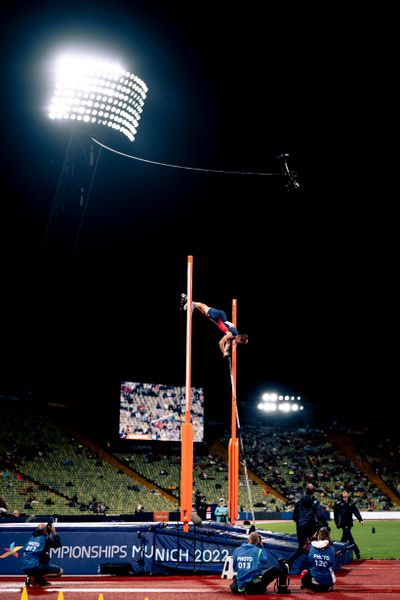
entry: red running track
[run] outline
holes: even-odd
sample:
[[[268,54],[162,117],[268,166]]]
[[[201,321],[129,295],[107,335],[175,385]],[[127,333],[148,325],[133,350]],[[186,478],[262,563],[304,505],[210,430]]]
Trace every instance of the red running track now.
[[[64,600],[97,600],[101,592],[105,600],[209,600],[217,598],[234,598],[229,589],[230,581],[214,575],[197,575],[183,576],[143,577],[139,576],[129,577],[100,576],[90,577],[67,576],[52,581],[52,585],[45,588],[27,588],[28,600],[59,600],[59,591],[63,592]],[[384,561],[366,560],[348,564],[336,573],[337,580],[334,591],[322,594],[300,590],[300,576],[293,576],[290,583],[291,593],[290,597],[294,597],[298,600],[322,600],[328,598],[332,600],[400,600],[400,561]],[[0,577],[0,600],[20,600],[23,587],[24,577]],[[285,596],[274,593],[273,584],[269,584],[267,597],[282,598]],[[255,599],[267,596],[254,596]]]

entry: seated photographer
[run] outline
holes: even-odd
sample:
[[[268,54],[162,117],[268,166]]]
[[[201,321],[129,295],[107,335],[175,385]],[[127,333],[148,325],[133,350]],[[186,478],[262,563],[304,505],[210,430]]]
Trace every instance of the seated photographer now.
[[[25,586],[28,587],[32,585],[37,585],[43,587],[51,584],[45,578],[45,576],[61,576],[64,572],[62,568],[49,562],[50,558],[49,551],[52,548],[59,548],[62,546],[60,537],[57,533],[53,523],[45,524],[41,522],[35,530],[25,545],[23,551],[23,560],[22,569],[26,576]]]
[[[319,530],[316,536],[316,540],[312,541],[308,555],[308,568],[301,573],[301,589],[309,589],[318,592],[327,592],[332,590],[336,579],[333,569],[335,558],[335,551],[333,547],[328,529],[324,527]]]
[[[235,549],[233,553],[233,567],[237,574],[234,578],[234,580],[230,587],[233,594],[264,594],[268,585],[279,576],[280,570],[276,567],[268,567],[269,561],[266,552],[262,545],[262,540],[260,535],[255,531],[249,534],[248,542]]]

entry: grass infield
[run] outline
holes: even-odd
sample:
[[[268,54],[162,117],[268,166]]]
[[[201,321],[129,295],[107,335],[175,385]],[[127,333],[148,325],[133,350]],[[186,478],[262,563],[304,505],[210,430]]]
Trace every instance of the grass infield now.
[[[360,549],[361,555],[361,559],[400,559],[400,521],[378,521],[368,520],[362,525],[355,521],[352,531],[353,536]],[[295,523],[291,521],[280,521],[278,522],[257,524],[257,528],[260,529],[284,533],[295,534]],[[337,529],[334,523],[330,521],[331,535],[334,541],[340,541],[341,535],[341,530]]]

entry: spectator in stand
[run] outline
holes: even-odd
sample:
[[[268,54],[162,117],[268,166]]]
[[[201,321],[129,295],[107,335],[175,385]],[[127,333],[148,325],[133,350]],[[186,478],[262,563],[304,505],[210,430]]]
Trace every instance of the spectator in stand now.
[[[311,542],[310,549],[308,555],[308,568],[302,571],[301,576],[301,589],[309,589],[318,592],[323,592],[332,591],[336,578],[333,570],[335,558],[335,551],[333,547],[328,529],[322,527],[318,532],[315,540]]]
[[[334,503],[334,518],[337,529],[342,529],[342,536],[340,541],[354,545],[354,552],[357,559],[360,559],[360,551],[353,537],[351,530],[353,526],[353,514],[362,526],[364,523],[360,512],[354,501],[352,500],[348,491],[344,490],[341,495],[341,498]]]
[[[100,501],[97,505],[97,509],[96,510],[97,514],[101,514],[106,515],[107,506],[103,503],[105,502]]]
[[[314,535],[321,527],[325,527],[329,530],[328,524],[323,509],[318,501],[313,496],[315,489],[313,483],[307,483],[305,490],[305,495],[295,503],[295,505],[292,517],[296,524],[296,530],[298,547],[293,554],[289,557],[288,561],[290,565],[304,552],[304,547],[307,541],[311,539]]]
[[[25,545],[23,551],[22,568],[26,576],[25,586],[28,587],[32,585],[37,585],[41,587],[51,585],[44,577],[50,575],[60,577],[64,571],[59,565],[50,564],[49,559],[50,559],[49,552],[50,548],[59,548],[62,546],[60,537],[57,533],[54,524],[50,523],[46,524],[40,523]]]
[[[196,511],[198,515],[203,521],[206,520],[208,504],[206,498],[206,496],[202,495],[199,502],[196,506]]]
[[[220,523],[224,523],[228,522],[228,507],[225,503],[225,502],[224,498],[220,498],[217,506],[215,509],[215,514],[216,522]]]
[[[196,489],[194,496],[194,502],[195,504],[196,510],[197,512],[197,508],[201,500],[202,494],[200,490],[198,489]]]

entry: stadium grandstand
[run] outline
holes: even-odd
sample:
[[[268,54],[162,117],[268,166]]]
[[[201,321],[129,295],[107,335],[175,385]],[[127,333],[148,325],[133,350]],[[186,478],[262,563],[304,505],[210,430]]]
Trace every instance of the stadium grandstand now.
[[[130,442],[129,451],[121,443],[101,445],[85,432],[74,430],[64,422],[58,422],[44,412],[40,413],[22,402],[8,402],[7,411],[3,411],[0,429],[0,495],[6,507],[0,512],[3,517],[16,511],[28,518],[37,514],[80,515],[129,515],[133,521],[142,512],[166,511],[171,513],[179,510],[180,461],[179,445]],[[317,429],[300,428],[289,430],[247,425],[242,431],[251,495],[250,500],[242,466],[239,481],[239,509],[245,512],[254,507],[255,514],[291,512],[294,503],[303,490],[305,481],[313,482],[317,490],[317,496],[324,508],[330,511],[336,498],[344,488],[350,490],[361,511],[390,511],[399,509],[399,444],[386,435],[373,443],[367,431],[352,433],[332,433]],[[220,497],[227,498],[228,491],[227,436],[209,440],[206,444],[195,445],[193,491],[201,494],[209,504],[216,503]]]

